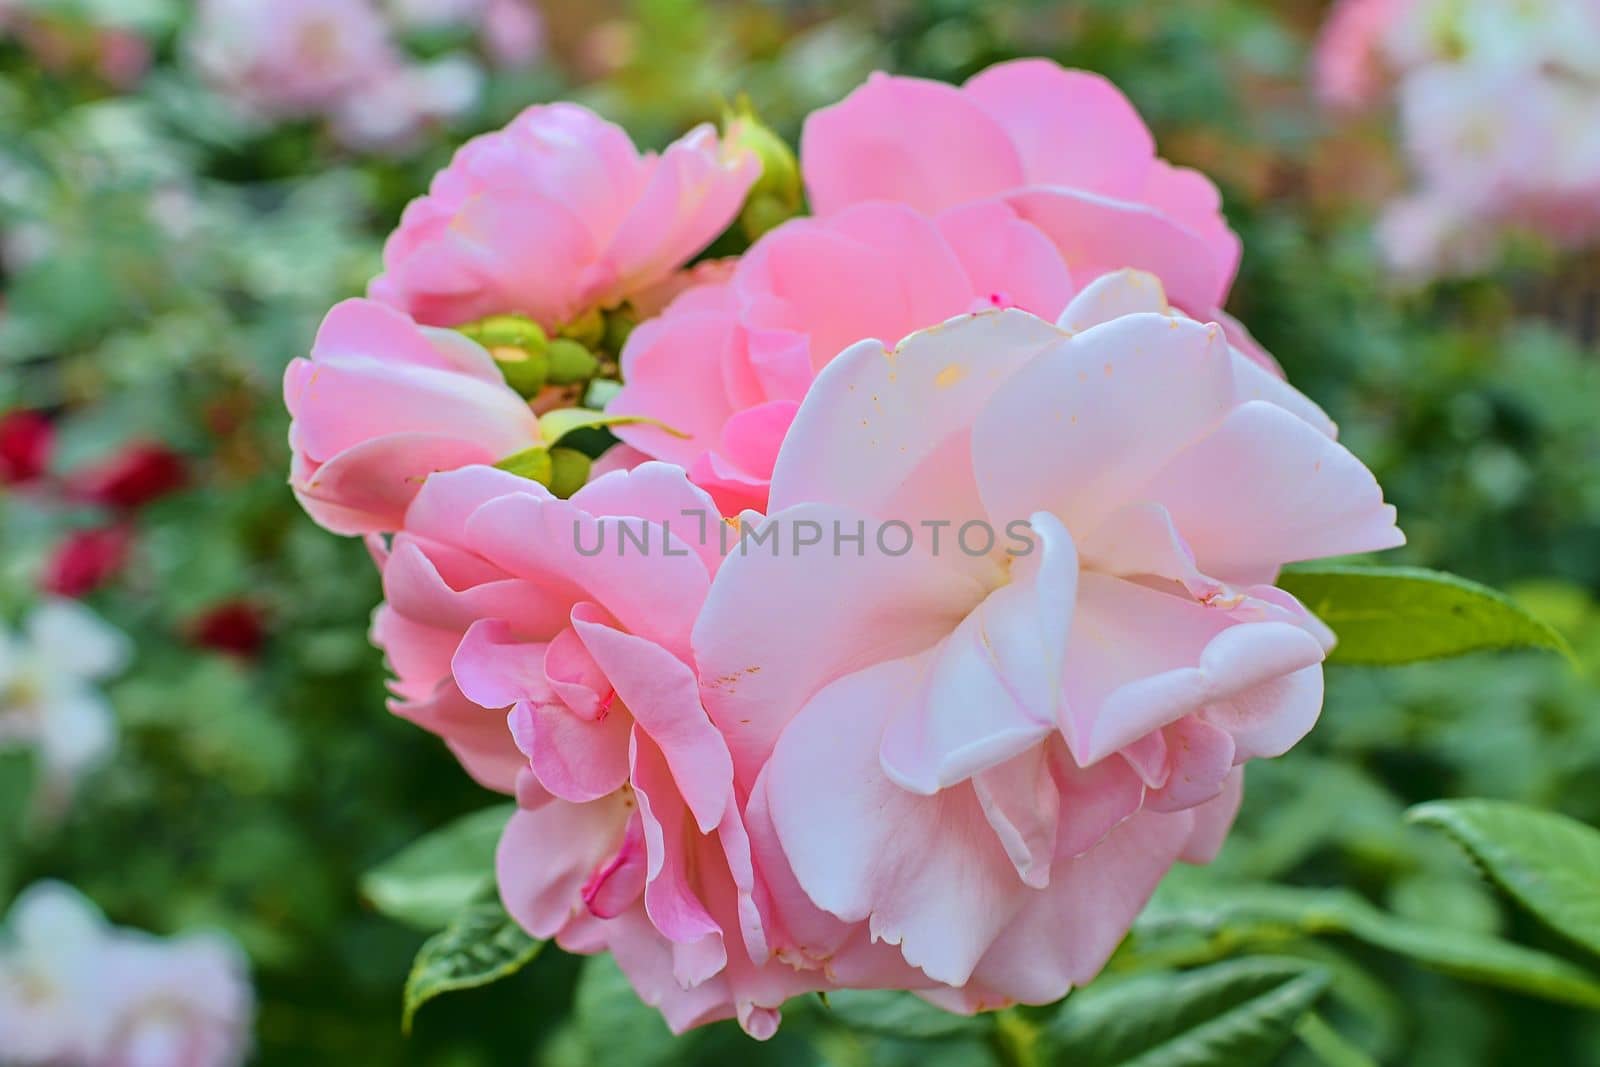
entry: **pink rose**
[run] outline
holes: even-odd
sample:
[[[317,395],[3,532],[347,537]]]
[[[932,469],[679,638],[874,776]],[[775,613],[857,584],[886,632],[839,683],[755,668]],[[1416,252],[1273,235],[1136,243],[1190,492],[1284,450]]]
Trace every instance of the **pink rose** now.
[[[654,457],[684,466],[727,512],[763,508],[778,447],[813,376],[846,346],[868,337],[891,343],[911,331],[981,307],[1017,307],[1054,320],[1075,291],[1110,270],[1133,266],[1153,271],[1183,309],[1225,323],[1236,345],[1265,366],[1275,366],[1239,326],[1218,310],[1238,261],[1239,243],[1218,212],[1218,194],[1205,178],[1156,159],[1151,136],[1130,104],[1104,79],[1037,60],[996,65],[959,88],[915,79],[877,76],[843,102],[811,116],[801,145],[805,177],[817,217],[790,221],[755,243],[725,283],[692,289],[632,335],[621,359],[625,386],[607,410],[656,420],[616,430],[621,438]]]
[[[454,331],[419,327],[403,314],[374,301],[357,299],[337,304],[323,321],[309,359],[292,360],[285,377],[285,400],[291,416],[292,486],[305,508],[318,522],[334,532],[353,534],[397,529],[407,506],[429,473],[475,464],[492,464],[540,443],[537,419],[525,401],[509,387],[487,350]]]
[[[185,44],[201,75],[249,113],[267,119],[296,118],[322,114],[365,85],[376,74],[399,60],[384,17],[371,0],[279,0],[271,4],[256,0],[203,0]]]
[[[757,849],[779,848],[804,894],[839,921],[866,926],[946,990],[929,996],[960,1010],[1052,1001],[1096,973],[1173,861],[1208,858],[1220,844],[1238,800],[1242,763],[1284,752],[1311,727],[1320,709],[1328,630],[1272,583],[1285,562],[1395,546],[1403,540],[1371,474],[1332,438],[1332,425],[1308,400],[1232,348],[1221,331],[1174,312],[1153,277],[1129,271],[1095,281],[1066,308],[1060,328],[1018,309],[979,312],[912,335],[894,349],[864,341],[832,361],[812,387],[777,458],[770,501],[780,547],[731,553],[720,568],[693,636],[706,708],[727,739]],[[813,522],[822,544],[802,552],[799,534]]]
[[[1381,88],[1385,72],[1383,39],[1413,4],[1411,0],[1339,0],[1330,13],[1318,37],[1313,58],[1315,87],[1323,102],[1332,106],[1358,108],[1371,104]]]
[[[104,1048],[93,1062],[100,1067],[234,1067],[245,1062],[250,1050],[255,998],[248,979],[248,962],[236,944],[222,935],[192,934],[163,941],[134,930],[118,931],[99,964],[104,970],[107,1000],[92,1007],[110,1019]]]
[[[520,802],[499,849],[500,887],[506,907],[529,932],[577,952],[612,951],[643,997],[679,1029],[731,1015],[758,1038],[772,1034],[782,1000],[826,980],[773,961],[760,909],[765,896],[736,797],[729,749],[701,704],[689,636],[719,559],[715,538],[703,534],[722,527],[711,501],[668,464],[649,463],[605,475],[562,501],[532,481],[478,466],[431,477],[417,496],[383,563],[385,600],[372,632],[396,674],[394,711],[442,734],[473,775],[488,786],[515,792]]]
[[[625,131],[579,106],[563,103],[530,107],[503,129],[468,141],[432,183],[429,194],[411,202],[384,249],[384,273],[371,283],[371,295],[431,325],[453,326],[493,314],[522,313],[553,329],[594,308],[609,308],[662,281],[704,247],[734,219],[760,167],[751,153],[730,151],[709,126],[698,127],[659,154],[639,154]]]
[[[764,237],[741,259],[728,282],[697,287],[680,297],[663,316],[639,326],[621,357],[625,384],[607,411],[648,416],[677,432],[645,424],[616,428],[621,439],[653,456],[679,465],[731,515],[745,508],[764,509],[772,466],[787,429],[814,376],[842,349],[868,336],[891,342],[914,330],[981,307],[1016,306],[1053,319],[1074,291],[1067,268],[1052,243],[1004,202],[988,201],[947,210],[934,220],[900,204],[860,204],[827,217],[792,220]]]
[[[802,168],[813,212],[824,216],[868,200],[899,201],[931,215],[973,201],[999,197],[1053,240],[1079,286],[1106,272],[1130,266],[1157,274],[1176,305],[1195,313],[1209,313],[1223,303],[1239,262],[1240,243],[1221,216],[1217,189],[1199,172],[1171,165],[1156,156],[1152,136],[1129,101],[1106,78],[1087,72],[1064,69],[1046,59],[1025,59],[994,65],[957,88],[940,82],[878,74],[838,104],[814,112],[806,121],[801,144]]]

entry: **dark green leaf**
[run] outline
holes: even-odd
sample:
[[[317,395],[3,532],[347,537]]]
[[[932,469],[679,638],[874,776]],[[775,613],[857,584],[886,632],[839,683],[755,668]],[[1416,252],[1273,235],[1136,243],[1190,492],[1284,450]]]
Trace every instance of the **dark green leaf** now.
[[[444,930],[425,942],[414,960],[404,988],[403,1029],[408,1033],[417,1010],[430,1000],[445,993],[484,986],[515,973],[536,957],[545,943],[532,939],[508,916],[497,899],[474,903]]]
[[[452,922],[470,904],[488,893],[494,885],[494,855],[499,836],[514,808],[510,805],[499,805],[462,817],[422,837],[366,874],[362,883],[363,893],[381,913],[426,931],[437,930]]]
[[[1571,653],[1560,634],[1501,593],[1453,575],[1416,568],[1317,565],[1291,568],[1281,575],[1279,585],[1299,599],[1337,634],[1339,641],[1328,662],[1373,665],[1391,665],[1489,650],[1539,648]]]
[[[1485,800],[1436,801],[1413,808],[1408,816],[1413,821],[1444,830],[1472,855],[1496,883],[1554,929],[1596,953],[1600,953],[1600,831],[1565,816],[1511,803]]]
[[[1328,987],[1327,974],[1301,961],[1263,957],[1230,961],[1184,973],[1161,973],[1092,984],[1070,995],[1045,1034],[1052,1061],[1082,1067],[1248,1067],[1269,1062],[1292,1040],[1295,1026]]]
[[[1489,936],[1449,927],[1408,921],[1380,911],[1355,894],[1339,890],[1313,890],[1263,886],[1214,887],[1158,897],[1136,923],[1133,938],[1118,957],[1123,965],[1193,963],[1217,959],[1245,949],[1275,946],[1318,935],[1345,935],[1412,959],[1425,966],[1467,980],[1566,1003],[1600,1008],[1600,978],[1566,960]]]

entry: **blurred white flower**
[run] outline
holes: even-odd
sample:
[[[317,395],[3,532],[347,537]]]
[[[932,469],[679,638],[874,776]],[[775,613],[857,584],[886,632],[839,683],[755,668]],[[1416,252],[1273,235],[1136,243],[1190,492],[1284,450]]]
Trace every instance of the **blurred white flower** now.
[[[44,790],[52,798],[64,799],[82,776],[105,761],[114,750],[117,732],[114,714],[95,684],[123,669],[131,648],[127,638],[77,601],[50,598],[37,606],[18,635],[0,630],[0,749],[27,748],[34,751]]]
[[[423,64],[399,66],[387,71],[358,93],[352,94],[332,113],[332,129],[341,142],[355,148],[374,151],[396,151],[406,148],[427,125],[455,118],[472,107],[480,94],[484,78],[480,69],[466,57],[451,55]]]
[[[1402,141],[1417,178],[1416,187],[1389,208],[1379,229],[1379,239],[1395,271],[1415,282],[1487,267],[1504,237],[1513,233],[1537,235],[1554,247],[1573,248],[1600,239],[1600,86],[1600,1],[1578,0],[1340,0],[1318,46],[1319,91],[1331,105],[1358,106],[1371,102],[1385,76],[1399,102]]]
[[[333,108],[400,60],[381,10],[366,0],[204,0],[186,40],[189,56],[204,78],[247,113],[266,119],[313,117]]]
[[[109,932],[99,913],[75,891],[63,884],[39,883],[23,893],[12,907],[0,945],[0,1063],[25,1065],[85,1063],[99,1044],[101,1025],[93,1012],[85,1013],[84,1007],[99,1001],[103,983],[96,963]]]
[[[254,1001],[245,957],[231,940],[220,934],[196,934],[165,940],[138,931],[110,927],[92,903],[70,886],[46,881],[27,889],[13,906],[0,947],[0,1062],[34,1067],[232,1067],[242,1062],[249,1048]]]

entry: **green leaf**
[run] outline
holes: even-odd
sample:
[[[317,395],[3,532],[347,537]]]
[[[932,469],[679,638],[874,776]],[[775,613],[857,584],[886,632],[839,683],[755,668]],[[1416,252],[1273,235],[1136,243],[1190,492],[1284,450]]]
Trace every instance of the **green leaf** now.
[[[1304,1016],[1295,1026],[1295,1034],[1317,1060],[1329,1067],[1377,1067],[1377,1062],[1362,1049],[1347,1039],[1331,1026],[1315,1011]]]
[[[1600,832],[1567,816],[1506,802],[1484,800],[1435,801],[1415,807],[1407,814],[1410,821],[1442,829],[1466,849],[1496,883],[1552,928],[1594,952],[1600,954]]]
[[[987,1034],[995,1026],[991,1015],[964,1016],[941,1009],[907,992],[884,990],[841,990],[829,992],[826,1003],[831,1018],[853,1030],[901,1038],[935,1040]]]
[[[1292,567],[1280,576],[1279,585],[1299,599],[1339,637],[1328,661],[1333,663],[1387,665],[1454,656],[1479,651],[1524,648],[1549,649],[1571,656],[1569,646],[1559,633],[1501,593],[1453,575],[1416,568],[1317,565]]]
[[[1046,1032],[1051,1062],[1070,1063],[1077,1067],[1245,1067],[1268,1063],[1293,1040],[1295,1026],[1328,988],[1327,973],[1299,960],[1263,957],[1229,961],[1189,972],[1140,975],[1120,981],[1094,983],[1070,995]]]
[[[1158,896],[1136,923],[1132,938],[1112,963],[1122,968],[1159,963],[1174,965],[1214,960],[1246,950],[1285,946],[1305,937],[1343,935],[1409,958],[1422,965],[1462,979],[1579,1006],[1600,1008],[1600,978],[1569,961],[1496,938],[1445,926],[1413,922],[1382,912],[1355,894],[1340,890],[1319,890],[1264,886],[1214,886]]]
[[[554,445],[566,436],[578,430],[623,425],[648,424],[656,427],[676,437],[688,439],[689,435],[655,419],[646,416],[613,414],[581,408],[565,408],[554,410],[539,416],[539,428],[541,436],[547,445]]]
[[[480,987],[514,974],[537,956],[545,943],[532,939],[508,916],[497,899],[473,903],[444,930],[423,943],[405,983],[402,1028],[409,1035],[415,1014],[425,1003],[445,993]]]
[[[534,446],[511,455],[495,463],[494,467],[548,486],[553,476],[553,462],[549,449],[544,446]]]
[[[497,805],[458,819],[416,841],[366,874],[362,881],[362,893],[382,914],[426,931],[435,931],[449,924],[471,904],[488,893],[494,887],[494,855],[499,836],[515,807],[511,805]]]

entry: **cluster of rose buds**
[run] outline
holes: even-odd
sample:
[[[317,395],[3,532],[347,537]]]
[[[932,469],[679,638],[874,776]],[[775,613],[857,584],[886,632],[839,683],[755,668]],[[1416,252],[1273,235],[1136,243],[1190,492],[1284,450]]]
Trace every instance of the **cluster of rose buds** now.
[[[1317,48],[1316,73],[1319,92],[1327,103],[1346,108],[1366,108],[1388,94],[1397,100],[1405,152],[1415,176],[1415,188],[1389,206],[1379,230],[1380,242],[1395,271],[1415,279],[1466,273],[1485,267],[1508,234],[1525,232],[1563,249],[1582,246],[1600,238],[1600,124],[1593,120],[1600,103],[1600,7],[1591,0],[1471,0],[1342,0],[1330,17]]]
[[[574,105],[540,106],[463,148],[391,235],[369,298],[338,305],[286,380],[296,494],[328,529],[368,536],[386,596],[371,630],[393,670],[393,711],[439,734],[477,780],[518,800],[497,852],[502,902],[527,931],[577,953],[607,952],[676,1030],[731,1016],[756,1038],[773,1033],[786,997],[836,988],[904,988],[957,1012],[1052,1001],[1096,974],[1169,867],[1215,854],[1240,802],[1243,763],[1290,749],[1318,718],[1330,632],[1273,582],[1284,563],[1399,545],[1393,508],[1323,414],[1222,310],[1241,253],[1207,178],[1163,161],[1132,105],[1104,78],[1033,59],[994,66],[960,87],[882,74],[806,122],[798,159],[746,115],[642,156],[621,129]],[[728,228],[752,241],[735,260],[693,260]],[[622,439],[591,462],[604,431]]]
[[[267,121],[323,117],[339,141],[362,150],[394,150],[409,146],[426,125],[453,119],[476,105],[484,73],[466,51],[459,50],[425,62],[414,59],[398,39],[405,30],[477,24],[487,58],[501,66],[521,66],[535,61],[543,47],[543,22],[530,0],[461,0],[430,4],[401,0],[386,5],[378,0],[203,0],[186,44],[198,72],[246,114]]]
[[[246,1058],[254,1006],[244,955],[232,941],[219,934],[191,934],[165,941],[136,930],[111,927],[88,900],[69,886],[47,882],[33,885],[17,899],[0,934],[0,1060],[8,1064],[47,1064],[59,1067],[130,1067],[134,1065],[183,1065],[187,1067],[234,1067]]]

